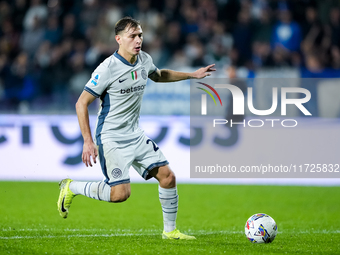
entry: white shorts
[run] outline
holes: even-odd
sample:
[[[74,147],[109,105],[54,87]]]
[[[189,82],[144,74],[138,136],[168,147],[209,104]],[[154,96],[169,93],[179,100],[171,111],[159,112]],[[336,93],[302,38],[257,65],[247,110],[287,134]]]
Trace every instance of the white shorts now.
[[[98,146],[98,153],[102,171],[106,179],[105,182],[112,186],[130,182],[129,171],[131,164],[135,170],[146,180],[147,180],[153,177],[149,173],[152,169],[169,164],[165,157],[155,142],[143,134],[143,135],[137,138],[125,141],[108,142]]]

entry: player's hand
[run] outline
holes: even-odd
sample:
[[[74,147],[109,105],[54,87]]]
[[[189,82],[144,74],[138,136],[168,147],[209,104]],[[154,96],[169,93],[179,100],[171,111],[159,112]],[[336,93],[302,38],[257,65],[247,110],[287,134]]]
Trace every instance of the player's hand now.
[[[212,68],[216,65],[215,64],[211,64],[213,65],[210,65],[206,67],[201,68],[192,73],[191,77],[197,79],[201,79],[207,76],[209,76],[212,74],[210,73],[217,70],[214,68]]]
[[[90,142],[84,142],[83,148],[82,159],[83,163],[88,167],[89,166],[93,167],[92,166],[91,157],[93,161],[95,164],[96,162],[96,158],[98,155],[98,151],[96,146],[92,141]]]

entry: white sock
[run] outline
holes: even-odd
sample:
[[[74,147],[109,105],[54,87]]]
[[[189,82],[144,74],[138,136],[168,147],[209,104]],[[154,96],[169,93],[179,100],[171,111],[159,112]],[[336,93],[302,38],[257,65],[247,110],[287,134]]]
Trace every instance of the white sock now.
[[[159,186],[159,197],[162,208],[163,214],[164,230],[165,232],[169,232],[173,231],[176,227],[176,221],[178,206],[178,202],[177,187],[166,189]]]
[[[69,187],[72,192],[77,195],[81,194],[82,195],[98,200],[110,202],[110,198],[111,188],[109,185],[104,182],[84,182],[72,181]]]

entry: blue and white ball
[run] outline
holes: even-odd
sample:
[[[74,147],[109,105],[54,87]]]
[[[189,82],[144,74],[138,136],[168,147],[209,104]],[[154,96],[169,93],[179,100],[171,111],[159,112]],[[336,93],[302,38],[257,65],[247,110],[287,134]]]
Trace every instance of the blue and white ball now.
[[[249,241],[253,243],[268,243],[272,242],[275,238],[277,234],[277,225],[273,218],[266,214],[262,213],[258,213],[251,216],[247,221],[245,227],[245,234]]]

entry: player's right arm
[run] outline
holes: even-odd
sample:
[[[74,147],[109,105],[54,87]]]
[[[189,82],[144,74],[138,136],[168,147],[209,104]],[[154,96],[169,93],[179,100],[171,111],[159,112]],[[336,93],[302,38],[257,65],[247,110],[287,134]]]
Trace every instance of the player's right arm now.
[[[201,68],[195,71],[196,72],[189,73],[181,72],[167,69],[163,69],[159,70],[158,68],[150,75],[149,76],[150,79],[156,82],[172,82],[184,80],[189,79],[201,79],[211,75],[211,71],[212,72],[217,70],[213,68],[215,64],[213,64],[206,67]]]
[[[96,158],[98,154],[97,146],[95,144],[92,138],[90,127],[89,120],[88,106],[97,98],[99,98],[106,89],[109,84],[110,79],[111,75],[110,71],[104,61],[103,63],[96,68],[92,74],[90,80],[86,84],[84,90],[80,96],[76,104],[76,110],[80,127],[84,141],[82,159],[86,166],[92,166],[91,157],[94,163],[96,163]]]
[[[76,110],[79,124],[84,141],[82,156],[82,161],[86,164],[84,165],[88,166],[90,165],[92,168],[91,156],[93,161],[95,164],[96,162],[96,158],[98,154],[97,148],[93,141],[89,122],[89,118],[88,107],[96,98],[95,96],[84,90],[80,96],[76,104]]]

